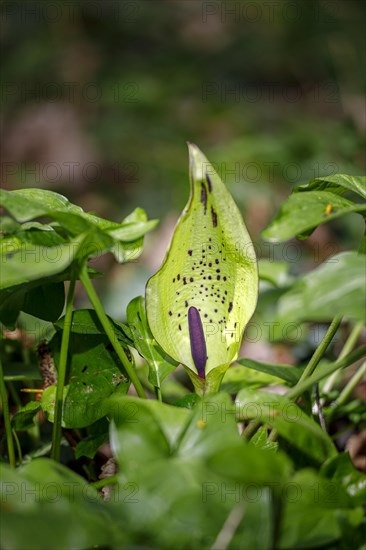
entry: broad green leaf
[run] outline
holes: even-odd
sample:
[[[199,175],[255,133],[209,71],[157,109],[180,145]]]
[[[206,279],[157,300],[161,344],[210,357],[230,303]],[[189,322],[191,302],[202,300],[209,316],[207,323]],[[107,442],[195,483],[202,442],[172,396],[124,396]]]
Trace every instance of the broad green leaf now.
[[[17,222],[12,218],[9,216],[4,215],[0,216],[0,230],[3,235],[6,235],[11,234],[15,232],[20,229],[20,224]]]
[[[63,414],[63,426],[70,428],[79,428],[87,426],[104,417],[107,413],[107,399],[115,392],[125,394],[129,387],[129,380],[115,352],[111,350],[108,340],[103,334],[83,334],[71,332],[69,347],[69,376],[68,383],[65,387]],[[43,392],[41,401],[43,410],[47,413],[48,419],[53,423],[56,386],[50,386]],[[58,367],[59,361],[61,334],[57,332],[49,344],[56,367]]]
[[[313,179],[310,183],[303,185],[294,188],[294,192],[306,192],[315,190],[318,191],[330,191],[334,193],[343,193],[347,190],[353,191],[362,197],[366,198],[366,176],[353,176],[341,174],[336,174],[336,175],[317,178]]]
[[[207,459],[217,452],[231,446],[242,446],[242,440],[239,435],[236,423],[235,410],[233,403],[228,394],[220,392],[219,394],[205,396],[192,410],[192,416],[186,429],[182,434],[177,451],[178,456],[190,459],[194,457]]]
[[[10,550],[26,549],[31,550],[48,550],[53,547],[61,550],[89,548],[95,546],[106,547],[113,544],[115,531],[109,507],[104,503],[95,489],[87,483],[85,479],[75,473],[70,469],[52,460],[44,458],[37,458],[21,468],[15,470],[4,464],[0,465],[2,486],[1,541],[1,547]]]
[[[112,417],[114,421],[111,433],[111,442],[114,453],[123,468],[134,471],[138,467],[149,464],[153,460],[169,457],[176,446],[179,438],[186,426],[192,414],[189,410],[175,407],[151,400],[142,400],[134,397],[113,395],[109,398],[108,403],[109,410],[108,415]]]
[[[226,372],[221,385],[220,390],[232,394],[238,393],[243,387],[249,386],[255,388],[269,386],[274,384],[278,385],[283,383],[281,379],[277,376],[249,368],[241,364],[236,364],[235,361]]]
[[[19,222],[26,222],[35,218],[48,215],[52,212],[59,211],[68,212],[78,214],[83,212],[81,208],[71,203],[63,196],[51,191],[39,189],[22,189],[10,191],[1,190],[0,195],[0,204]]]
[[[27,243],[13,253],[11,252],[3,254],[1,259],[2,263],[2,267],[0,277],[0,288],[4,289],[55,275],[60,273],[67,269],[71,264],[84,243],[84,236],[82,235],[73,241],[53,247],[38,246]]]
[[[26,430],[34,425],[34,418],[37,413],[41,408],[41,403],[37,401],[31,401],[15,413],[11,420],[13,426],[16,431]]]
[[[32,294],[36,289],[52,285],[53,289],[57,285],[69,280],[74,276],[72,272],[72,265],[65,270],[52,276],[39,278],[0,290],[0,321],[7,327],[12,330],[15,328],[15,324],[20,312],[23,308],[24,304],[28,299],[27,297],[28,293]],[[57,319],[55,304],[50,304],[44,307],[48,317],[52,311],[53,319]],[[90,277],[98,276],[98,272],[88,267],[88,272]],[[61,296],[60,295],[60,290],[58,290],[58,307],[60,307]],[[19,278],[23,277],[22,273],[19,273]]]
[[[134,346],[140,354],[144,357],[148,364],[149,368],[149,382],[160,389],[162,382],[166,377],[170,373],[176,368],[177,364],[168,356],[164,352],[157,343],[152,334],[147,323],[144,298],[141,296],[132,300],[127,307],[127,318],[134,340]]]
[[[80,441],[77,445],[75,449],[75,458],[78,459],[84,456],[91,459],[94,457],[100,447],[104,444],[108,442],[109,436],[108,432],[106,432],[101,434],[93,436],[88,436]]]
[[[187,368],[198,391],[216,390],[228,365],[237,357],[244,330],[255,309],[258,290],[258,276],[254,249],[241,215],[230,194],[209,162],[196,146],[189,144],[191,192],[189,201],[176,226],[169,249],[161,268],[148,282],[146,290],[147,317],[152,334],[164,351]],[[221,369],[220,373],[212,374],[217,367]]]
[[[289,265],[287,262],[281,262],[273,261],[265,259],[260,259],[258,262],[259,276],[260,280],[266,281],[277,287],[283,287],[288,286],[291,282],[293,278],[288,275]]]
[[[302,373],[302,369],[297,368],[290,365],[284,365],[274,364],[256,361],[249,359],[244,358],[240,358],[236,362],[245,367],[261,372],[266,373],[277,378],[284,380],[292,386],[297,383]]]
[[[26,294],[22,307],[22,311],[41,319],[48,321],[55,321],[60,317],[63,311],[65,299],[65,291],[63,282],[59,282],[57,283],[45,284],[29,290]]]
[[[136,260],[141,255],[143,244],[143,236],[157,225],[158,221],[154,220],[148,221],[145,211],[140,208],[136,208],[131,214],[124,219],[120,228],[117,228],[110,231],[110,235],[115,239],[115,244],[111,250],[116,260],[120,263]]]
[[[273,451],[277,451],[278,447],[278,442],[270,441],[268,439],[268,431],[266,426],[261,426],[250,440],[248,444],[261,449],[265,449]]]
[[[51,247],[66,243],[65,240],[58,233],[48,226],[50,229],[35,229],[21,230],[0,239],[0,254],[12,254],[21,249],[24,243],[26,243],[38,246],[46,246]]]
[[[105,336],[105,341],[108,342],[108,338],[105,334],[105,332],[94,309],[80,309],[73,312],[71,327],[71,333],[74,335],[82,335],[87,336],[98,335]],[[131,345],[132,341],[127,334],[128,330],[127,326],[114,320],[108,316],[113,331],[117,340],[121,341],[127,345]],[[53,324],[58,331],[62,331],[64,327],[64,317],[63,317]]]
[[[293,288],[280,297],[278,303],[278,319],[282,322],[313,321],[330,321],[337,315],[343,315],[350,320],[365,321],[365,310],[364,306],[366,298],[365,271],[365,256],[354,252],[343,252],[331,258],[314,270],[307,274],[293,286]]]
[[[317,226],[350,213],[366,213],[366,204],[357,204],[329,191],[310,191],[305,193],[293,192],[282,205],[279,212],[262,234],[264,238],[273,241],[284,241],[296,236],[304,234],[309,237],[309,232],[317,227]]]
[[[361,545],[362,537],[357,536],[364,515],[361,507],[357,508],[340,483],[322,478],[312,469],[302,469],[293,476],[287,484],[288,492],[284,493],[282,519],[280,526],[278,546],[280,550],[317,548],[363,548],[355,542],[358,538]],[[339,544],[334,544],[338,539],[342,539]]]
[[[329,459],[321,466],[320,475],[341,485],[348,493],[356,505],[361,505],[365,503],[366,499],[366,475],[355,468],[348,453],[339,453],[338,455]]]
[[[322,463],[328,458],[336,454],[336,450],[331,439],[312,418],[306,415],[304,411],[294,403],[284,396],[268,392],[243,388],[236,397],[236,403],[238,419],[244,420],[253,419],[258,419],[268,424],[276,429],[278,433],[292,445],[316,462]]]
[[[0,195],[0,204],[19,222],[26,222],[42,216],[50,217],[58,222],[70,233],[74,236],[93,227],[109,235],[117,242],[132,242],[139,239],[156,226],[157,220],[147,221],[145,212],[140,208],[135,209],[122,223],[113,222],[83,211],[82,208],[71,203],[63,196],[52,191],[37,189],[21,189],[10,191],[1,190]],[[33,224],[28,227],[38,227]]]

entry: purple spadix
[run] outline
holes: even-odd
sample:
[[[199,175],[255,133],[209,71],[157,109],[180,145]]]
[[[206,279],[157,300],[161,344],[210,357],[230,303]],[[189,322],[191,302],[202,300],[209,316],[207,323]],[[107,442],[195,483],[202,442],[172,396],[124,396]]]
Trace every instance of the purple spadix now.
[[[193,360],[200,378],[205,379],[205,367],[207,359],[207,354],[206,345],[202,323],[199,311],[193,306],[188,309],[188,320],[191,350]]]

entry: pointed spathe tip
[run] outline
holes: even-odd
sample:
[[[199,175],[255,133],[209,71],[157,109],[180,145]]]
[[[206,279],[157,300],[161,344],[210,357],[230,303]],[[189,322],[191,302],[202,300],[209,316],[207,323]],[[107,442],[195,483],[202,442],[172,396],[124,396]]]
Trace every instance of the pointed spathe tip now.
[[[198,146],[192,143],[188,142],[187,144],[189,151],[190,169],[193,180],[201,180],[205,178],[206,170],[209,164],[209,162]]]

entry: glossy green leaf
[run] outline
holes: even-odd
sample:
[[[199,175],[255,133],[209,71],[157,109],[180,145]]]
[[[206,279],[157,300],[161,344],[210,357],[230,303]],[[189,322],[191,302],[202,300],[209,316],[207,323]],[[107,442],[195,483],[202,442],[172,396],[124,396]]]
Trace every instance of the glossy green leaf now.
[[[340,484],[345,489],[356,505],[363,505],[366,501],[366,475],[355,468],[348,453],[344,452],[345,453],[340,453],[336,456],[329,459],[322,465],[319,473],[324,477],[331,480],[335,483]]]
[[[291,463],[284,454],[274,453],[265,451],[247,443],[243,440],[241,446],[227,446],[211,456],[208,462],[211,469],[218,474],[226,477],[228,480],[233,479],[239,483],[244,483],[270,485],[276,484],[273,488],[279,487],[288,477],[291,470]]]
[[[106,432],[101,434],[93,436],[88,436],[82,440],[78,443],[75,449],[75,458],[78,459],[84,456],[91,459],[95,456],[98,450],[102,445],[107,443],[109,439],[109,434]]]
[[[153,336],[147,323],[144,298],[140,296],[133,299],[129,304],[127,308],[127,319],[133,336],[134,346],[140,354],[144,357],[148,364],[149,368],[149,382],[160,389],[162,382],[166,377],[170,373],[175,369],[178,364],[169,357],[159,346]]]
[[[78,214],[83,212],[81,208],[71,203],[63,196],[51,191],[40,189],[21,189],[11,191],[1,190],[0,197],[0,204],[19,222],[26,222],[35,218],[48,215],[52,212],[60,211]]]
[[[124,219],[120,227],[110,230],[109,233],[116,242],[111,250],[116,259],[119,263],[123,263],[136,260],[141,255],[143,244],[143,236],[157,225],[158,221],[156,220],[147,221],[147,216],[144,210],[140,208],[136,208],[131,214]]]
[[[26,294],[22,307],[22,311],[41,319],[52,322],[58,319],[61,315],[63,311],[65,299],[65,291],[63,282],[59,282],[57,283],[45,284],[29,290]]]
[[[271,374],[248,368],[245,366],[234,362],[225,373],[224,377],[221,384],[220,390],[232,394],[236,394],[243,388],[248,386],[253,388],[266,387],[274,384],[278,385],[283,383],[281,379]]]
[[[306,275],[278,300],[278,319],[282,322],[313,321],[330,321],[337,315],[343,315],[350,320],[365,321],[365,310],[364,306],[366,299],[365,270],[365,257],[355,252],[344,252],[334,256]]]
[[[12,254],[21,249],[24,243],[26,243],[38,246],[47,246],[51,247],[63,244],[67,241],[55,231],[50,226],[42,226],[42,228],[32,229],[23,229],[13,234],[4,237],[0,239],[0,254]],[[48,227],[47,231],[43,227]],[[24,227],[27,224],[23,224]]]
[[[40,402],[36,401],[31,401],[15,413],[11,420],[14,428],[16,431],[26,430],[34,425],[34,418],[37,413],[41,408]]]
[[[310,183],[298,186],[294,188],[294,192],[306,192],[315,190],[318,191],[329,191],[341,194],[348,190],[356,193],[366,199],[366,176],[353,176],[341,174],[337,174],[332,176],[327,176],[313,179]]]
[[[89,239],[89,243],[83,246],[90,247],[86,255],[91,256],[101,254],[111,250],[117,260],[121,263],[134,260],[139,256],[142,250],[143,236],[157,225],[157,220],[148,220],[145,212],[140,208],[136,209],[120,223],[106,220],[92,214],[84,212],[81,208],[71,203],[63,196],[51,191],[36,189],[23,189],[12,191],[2,191],[0,195],[0,202],[17,221],[25,222],[41,216],[49,217],[61,225],[66,234],[76,237],[80,234],[93,230],[93,239]],[[60,242],[51,242],[51,238],[55,239],[54,234],[60,239],[51,226],[43,226],[37,222],[22,225],[23,231],[8,237],[4,245],[13,252],[24,242],[29,242],[29,238],[25,229],[35,228],[53,230],[42,236],[43,242],[34,242],[35,237],[33,236],[33,244],[48,245],[60,244]]]
[[[81,428],[89,425],[104,417],[107,413],[107,399],[115,392],[122,394],[127,393],[129,386],[129,380],[115,352],[109,348],[108,338],[101,334],[81,334],[72,332],[70,337],[69,350],[69,379],[64,391],[63,426],[70,428]],[[56,386],[50,386],[43,392],[41,401],[43,410],[47,413],[48,420],[53,423]],[[61,336],[59,332],[54,337],[49,344],[56,366],[58,368]]]
[[[264,238],[273,241],[284,241],[296,236],[303,234],[309,235],[317,226],[350,213],[366,213],[366,204],[357,204],[329,191],[310,191],[305,193],[293,192],[282,205],[279,212],[262,234]]]
[[[111,441],[114,452],[123,468],[135,470],[137,465],[142,466],[153,460],[170,456],[182,432],[186,426],[192,413],[188,410],[183,408],[177,408],[151,400],[143,400],[133,397],[122,397],[115,395],[108,399],[109,415],[114,419],[114,426],[111,433]]]
[[[189,201],[178,222],[168,251],[161,269],[149,280],[146,290],[147,317],[152,333],[159,344],[171,357],[188,368],[197,388],[203,380],[203,367],[209,385],[208,375],[218,367],[227,367],[237,356],[244,330],[255,309],[258,290],[258,276],[254,249],[241,215],[230,194],[209,162],[196,146],[189,145],[191,192]],[[190,308],[195,308],[196,314],[189,330],[188,315]],[[200,362],[204,364],[198,377],[197,354],[201,354]],[[192,354],[194,334],[198,334],[194,359]],[[216,380],[212,381],[211,388],[217,387],[225,371]],[[199,317],[202,329],[197,332]]]
[[[291,386],[295,385],[298,381],[302,373],[302,369],[297,368],[289,365],[283,365],[267,363],[244,358],[240,358],[236,362],[245,367],[261,372],[265,373],[285,381]]]
[[[304,411],[294,403],[284,396],[269,392],[254,390],[247,388],[243,388],[236,397],[237,414],[239,419],[258,419],[268,424],[272,427],[276,429],[278,433],[292,445],[316,462],[322,463],[328,458],[336,454],[336,450],[331,439],[312,418],[306,415]]]
[[[6,253],[1,257],[2,267],[0,277],[0,288],[5,289],[14,286],[32,281],[36,281],[42,278],[49,277],[60,273],[70,266],[77,254],[83,247],[85,238],[83,235],[70,242],[54,247],[39,246],[26,243],[19,249],[13,253]]]
[[[105,336],[104,340],[107,344],[108,339],[96,313],[94,309],[80,309],[73,312],[71,327],[71,332],[73,335],[90,336],[94,335]],[[132,340],[128,337],[128,326],[118,322],[108,316],[109,320],[116,338],[118,340],[128,345],[132,344]],[[53,324],[58,331],[62,331],[64,327],[64,317],[63,317]]]

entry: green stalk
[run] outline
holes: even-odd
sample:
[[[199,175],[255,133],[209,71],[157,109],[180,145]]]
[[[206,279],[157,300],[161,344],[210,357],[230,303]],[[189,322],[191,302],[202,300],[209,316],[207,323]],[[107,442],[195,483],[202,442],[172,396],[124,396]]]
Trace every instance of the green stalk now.
[[[352,351],[357,342],[359,336],[363,327],[363,323],[358,321],[355,325],[349,335],[339,355],[338,360],[342,359]],[[337,370],[324,384],[323,390],[324,394],[328,394],[336,382],[339,374]]]
[[[366,374],[366,362],[363,362],[362,364],[343,389],[338,398],[334,403],[334,408],[339,406],[345,403],[352,392],[357,385],[362,379]]]
[[[161,388],[157,386],[154,387],[155,391],[156,397],[158,401],[162,402],[162,395]]]
[[[137,394],[142,398],[146,398],[146,394],[138,377],[133,367],[127,357],[123,348],[120,344],[115,335],[108,318],[105,313],[102,305],[89,278],[86,267],[81,270],[80,279],[86,291],[90,301],[93,306],[110,342],[117,354],[129,377],[136,390]]]
[[[19,439],[15,430],[13,428],[12,433],[16,444],[19,461],[20,466],[21,465],[23,461],[23,459],[20,442],[19,443]]]
[[[51,456],[55,461],[60,461],[61,432],[61,428],[63,404],[63,394],[66,375],[68,351],[70,336],[73,311],[73,304],[76,282],[74,278],[70,283],[67,299],[65,316],[61,342],[60,357],[57,381],[54,421],[52,435],[52,443]]]
[[[1,397],[3,413],[6,436],[8,452],[9,462],[12,467],[16,468],[15,452],[11,424],[9,408],[6,389],[4,379],[3,369],[2,364],[0,359],[0,397]]]
[[[352,364],[362,358],[366,355],[366,345],[362,345],[356,350],[342,359],[330,364],[323,367],[320,371],[316,372],[300,384],[300,382],[286,393],[286,397],[290,399],[296,399],[314,384],[338,370],[346,367]]]
[[[307,366],[299,379],[298,384],[300,384],[311,376],[328,347],[338,329],[340,325],[342,320],[342,316],[336,316],[333,320],[328,329],[323,339],[319,345],[316,349]]]
[[[249,440],[251,439],[262,424],[262,421],[261,421],[257,419],[252,419],[249,423],[245,429],[243,430],[242,435],[245,439]]]
[[[304,370],[299,380],[294,388],[288,392],[287,392],[286,396],[291,399],[297,399],[298,396],[294,397],[295,398],[291,397],[291,392],[293,391],[305,381],[309,379],[314,372],[319,362],[323,356],[332,340],[340,325],[342,320],[342,316],[336,316],[333,320],[328,329],[323,339],[318,346],[315,351],[308,364]],[[277,437],[277,432],[274,428],[270,434],[268,440],[271,441],[276,441]]]

